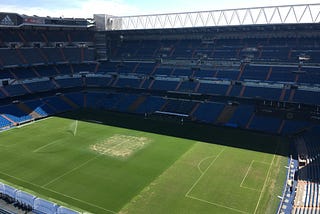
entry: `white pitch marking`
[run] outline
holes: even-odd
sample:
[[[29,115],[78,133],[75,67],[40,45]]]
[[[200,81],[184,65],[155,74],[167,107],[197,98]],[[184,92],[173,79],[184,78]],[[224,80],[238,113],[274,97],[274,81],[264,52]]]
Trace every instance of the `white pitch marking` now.
[[[75,125],[75,127],[73,135],[76,136],[78,125],[78,120],[76,120]]]
[[[214,157],[216,156],[211,156],[207,157],[203,159],[199,162],[197,166],[201,174],[203,173],[203,172],[200,167],[203,161],[204,161],[210,158]]]
[[[211,204],[216,206],[221,207],[234,211],[241,213],[249,213],[244,211],[243,211],[233,208],[227,206],[212,202],[198,198],[188,195],[185,197],[200,201],[206,203]]]
[[[250,170],[252,166],[253,162],[259,163],[267,165],[270,165],[271,163],[264,162],[253,160],[252,160],[244,177],[240,185],[241,188],[244,188],[254,190],[261,192],[262,190],[257,189],[244,186],[243,185],[243,181],[244,183],[246,176],[247,178],[248,173]]]
[[[43,187],[45,187],[54,182],[58,180],[66,175],[71,173],[76,170],[82,167],[92,161],[101,156],[102,155],[98,155],[88,160],[82,164],[77,166],[63,174],[55,178],[42,186]]]
[[[251,168],[254,161],[253,159],[250,164],[244,177],[241,183],[240,182],[240,187],[242,187],[243,183],[249,172],[249,171]]]
[[[189,196],[188,195],[197,184],[201,179],[207,171],[213,164],[222,153],[225,149],[224,149],[219,152],[219,153],[210,164],[203,172],[200,176],[188,191],[185,195],[185,196]]]
[[[56,140],[52,142],[44,145],[34,150],[33,152],[37,152],[44,148],[46,148],[48,146],[53,145],[51,144],[61,143],[57,140]]]
[[[256,206],[254,212],[254,214],[256,213],[262,197],[262,194],[265,190],[265,186],[269,176],[270,172],[272,166],[276,155],[275,154],[277,150],[278,146],[277,147],[273,156],[273,158],[269,167],[266,178],[264,182],[264,184],[262,190],[261,190],[259,198]]]
[[[185,152],[179,159],[175,160],[175,162],[166,170],[159,175],[148,185],[144,187],[145,188],[141,190],[140,193],[135,196],[126,204],[122,207],[122,209],[124,208],[133,201],[135,201],[136,198],[141,198],[141,196],[145,191],[146,190],[150,188],[153,184],[157,183],[158,179],[159,179],[169,170],[174,167],[177,162],[182,159],[193,150],[193,149],[196,145],[195,143],[191,148],[187,149],[189,150]],[[120,214],[122,210],[120,210],[119,212]]]

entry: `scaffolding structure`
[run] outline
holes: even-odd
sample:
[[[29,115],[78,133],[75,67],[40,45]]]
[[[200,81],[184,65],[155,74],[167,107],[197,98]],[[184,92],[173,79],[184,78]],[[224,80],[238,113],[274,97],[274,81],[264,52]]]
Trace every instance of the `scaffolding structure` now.
[[[95,15],[96,23],[101,23],[104,25],[97,26],[97,29],[102,30],[128,30],[151,29],[183,28],[225,26],[248,25],[279,24],[302,23],[320,23],[320,3],[316,4],[305,4],[278,6],[260,7],[220,10],[202,11],[196,12],[174,13],[147,15],[125,16],[112,16],[103,14]]]

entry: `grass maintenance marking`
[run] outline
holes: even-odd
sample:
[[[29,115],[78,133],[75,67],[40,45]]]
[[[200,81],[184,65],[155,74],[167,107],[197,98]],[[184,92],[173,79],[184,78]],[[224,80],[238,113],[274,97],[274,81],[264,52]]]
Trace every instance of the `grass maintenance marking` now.
[[[69,174],[79,169],[85,165],[101,156],[102,155],[98,155],[88,160],[82,164],[79,165],[70,170],[63,174],[55,178],[42,186],[43,187],[45,187],[56,181]]]
[[[254,214],[256,213],[261,200],[263,194],[265,190],[266,183],[269,177],[271,168],[273,164],[276,154],[277,148],[279,147],[277,147],[275,151],[271,162],[268,170],[267,175],[264,182],[263,187],[260,193],[258,201],[254,211]]]
[[[0,147],[7,148],[13,147],[19,144],[20,143],[9,143],[5,142],[5,144],[1,144],[0,142]]]
[[[241,186],[241,188],[242,188],[255,191],[260,192],[261,192],[261,190],[257,189],[244,186]]]
[[[7,176],[12,178],[23,182],[35,187],[43,189],[47,191],[52,192],[59,195],[66,197],[79,202],[96,208],[106,211],[110,213],[116,214],[117,212],[107,209],[104,208],[99,206],[80,199],[76,198],[73,197],[56,191],[39,185],[35,184],[25,180],[8,174],[1,171],[0,172],[0,173]]]
[[[90,149],[98,153],[98,154],[105,155],[122,159],[126,159],[128,158],[136,152],[140,150],[151,142],[150,138],[144,137],[139,137],[126,135],[116,134],[106,139],[106,140],[100,143],[94,144],[90,146]]]
[[[62,142],[58,140],[54,140],[56,141],[53,141],[38,148],[33,151],[34,153],[38,152],[43,149],[49,146],[55,144],[60,143]]]

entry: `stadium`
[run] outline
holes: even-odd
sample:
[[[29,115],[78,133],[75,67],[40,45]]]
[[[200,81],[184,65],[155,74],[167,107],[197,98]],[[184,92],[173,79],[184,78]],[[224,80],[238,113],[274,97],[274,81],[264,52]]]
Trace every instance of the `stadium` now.
[[[292,5],[130,16],[114,16],[96,13],[92,19],[80,18],[44,17],[2,12],[0,19],[0,213],[74,214],[79,213],[314,213],[320,213],[320,172],[319,168],[320,110],[320,4]]]

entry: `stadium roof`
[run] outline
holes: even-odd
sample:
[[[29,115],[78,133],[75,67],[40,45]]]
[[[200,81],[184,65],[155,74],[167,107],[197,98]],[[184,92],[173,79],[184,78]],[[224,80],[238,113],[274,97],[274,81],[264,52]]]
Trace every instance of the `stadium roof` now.
[[[310,4],[288,5],[280,6],[258,7],[234,9],[217,10],[193,12],[145,15],[127,16],[112,16],[104,14],[95,14],[96,26],[98,30],[127,30],[150,29],[182,28],[193,27],[229,26],[242,25],[282,24],[301,23],[320,23],[320,3],[316,4]]]

